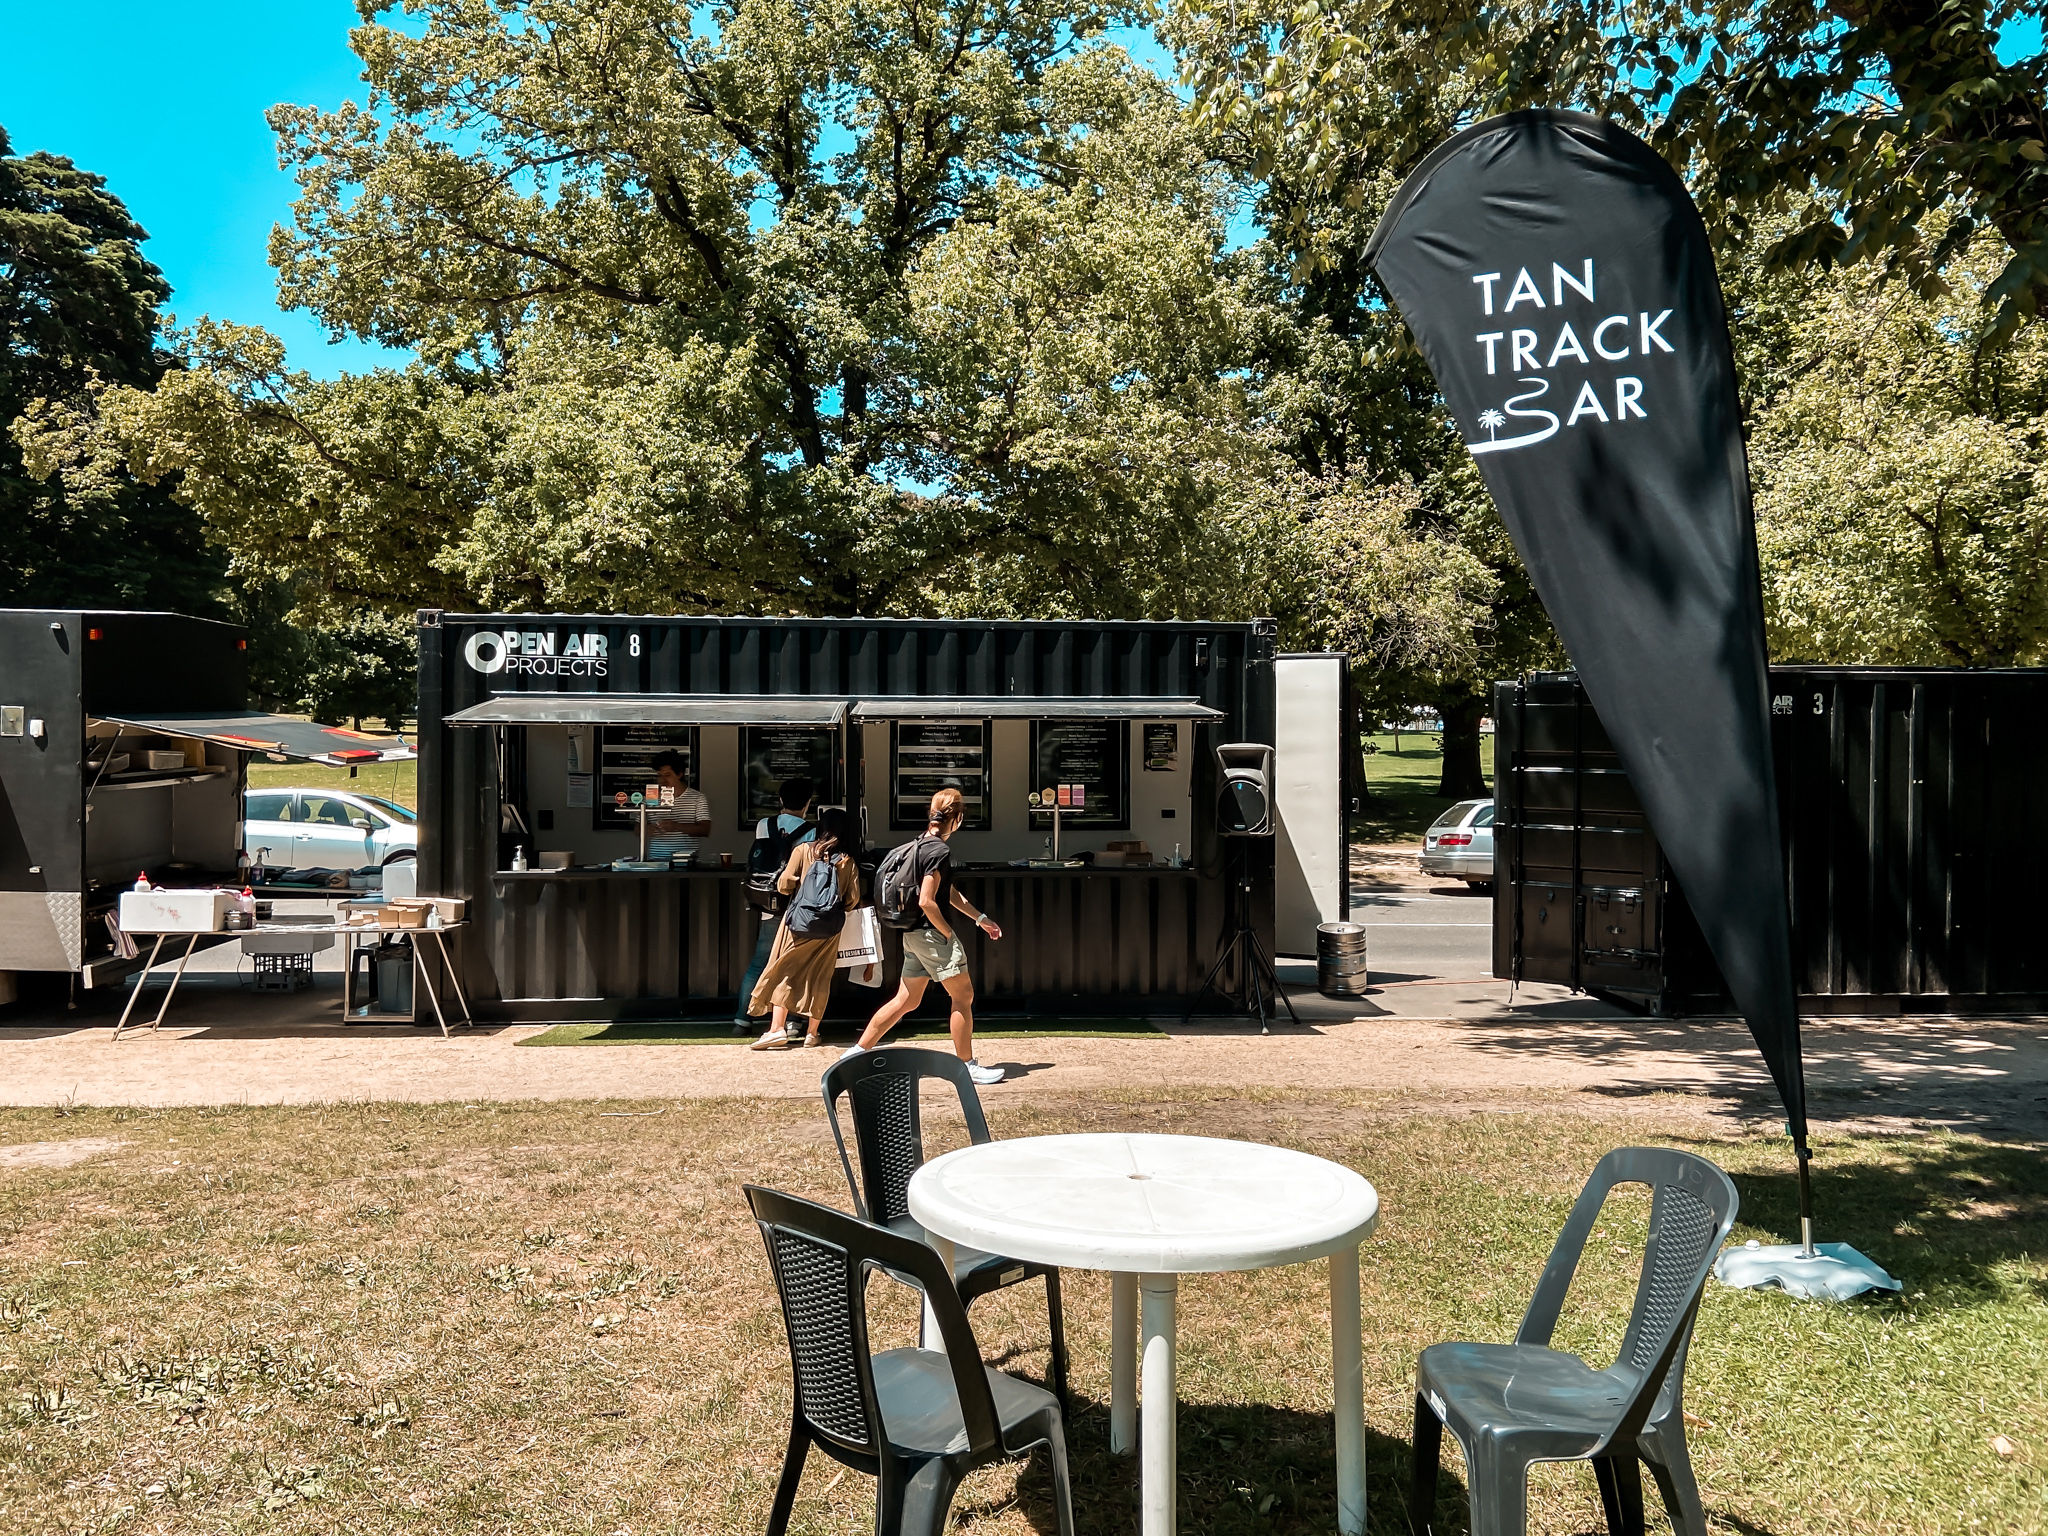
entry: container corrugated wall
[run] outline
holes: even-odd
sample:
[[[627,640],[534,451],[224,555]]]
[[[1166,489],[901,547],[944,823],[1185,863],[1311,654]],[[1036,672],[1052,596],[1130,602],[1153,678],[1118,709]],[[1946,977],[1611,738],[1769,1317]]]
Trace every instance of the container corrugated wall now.
[[[1273,632],[1245,623],[1100,623],[648,617],[561,614],[457,615],[431,611],[420,614],[420,889],[472,898],[478,941],[463,945],[463,980],[486,1014],[518,1013],[511,999],[566,1003],[540,1010],[551,1017],[618,1014],[621,1000],[730,998],[752,952],[734,880],[644,881],[647,891],[615,901],[616,881],[524,883],[495,879],[498,770],[491,731],[447,729],[444,716],[506,693],[749,694],[843,697],[919,696],[1190,697],[1225,713],[1192,733],[1193,805],[1212,802],[1214,743],[1273,739]],[[1224,922],[1226,898],[1213,826],[1199,813],[1187,830],[1195,874],[1004,876],[963,874],[959,882],[1009,929],[1000,945],[972,938],[977,991],[983,998],[1031,1008],[1101,1006],[1132,1011],[1168,1006],[1199,988]],[[606,637],[606,677],[511,677],[480,672],[462,659],[468,636],[480,630],[576,630]],[[1273,920],[1270,871],[1255,899],[1255,922],[1270,950]],[[880,997],[856,988],[849,997],[871,1009]]]
[[[2046,904],[2029,876],[2048,849],[2048,807],[2039,767],[2048,757],[2048,676],[2042,671],[1773,667],[1773,747],[1787,865],[1796,987],[1809,1011],[1985,1011],[2039,1007],[2048,1002],[2048,948],[2038,940]],[[1721,979],[1646,826],[1625,872],[1584,851],[1603,844],[1613,823],[1641,819],[1603,735],[1570,676],[1541,675],[1495,688],[1500,818],[1495,935],[1496,973],[1583,986],[1657,1012],[1676,1014],[1726,1007]],[[1638,911],[1616,920],[1614,890],[1639,889]],[[1573,923],[1571,903],[1599,907],[1604,886],[1607,905]],[[1598,951],[1625,947],[1641,951],[1636,965]],[[1571,738],[1575,730],[1586,744],[1575,770]],[[1643,934],[1639,943],[1623,945],[1614,929]],[[1576,879],[1570,845],[1575,832],[1581,850]]]

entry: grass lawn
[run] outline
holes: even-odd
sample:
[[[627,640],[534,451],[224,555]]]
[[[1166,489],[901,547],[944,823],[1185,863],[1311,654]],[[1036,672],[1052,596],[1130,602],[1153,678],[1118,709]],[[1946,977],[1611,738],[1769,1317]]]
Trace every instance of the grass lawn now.
[[[1365,756],[1368,792],[1352,825],[1352,840],[1369,844],[1419,843],[1428,826],[1456,800],[1436,795],[1442,768],[1440,736],[1403,731],[1398,752],[1391,733],[1366,738],[1380,750]],[[1481,766],[1489,784],[1492,780],[1494,736],[1481,737]]]
[[[417,761],[412,759],[377,764],[361,768],[354,779],[347,768],[332,768],[304,762],[273,763],[253,760],[248,767],[249,788],[286,787],[349,790],[379,796],[411,809],[417,808]]]
[[[815,1103],[717,1102],[220,1110],[0,1112],[0,1143],[102,1137],[120,1144],[93,1164],[0,1172],[0,1530],[11,1532],[755,1532],[765,1523],[788,1412],[788,1359],[759,1241],[738,1199],[744,1179],[843,1204],[847,1193]],[[1908,1282],[1903,1299],[1835,1306],[1708,1286],[1687,1382],[1694,1454],[1712,1517],[1730,1532],[2041,1532],[2048,1487],[2048,1174],[2038,1148],[1937,1135],[1830,1141],[1818,1157],[1827,1235],[1859,1244]],[[1121,1126],[1252,1136],[1352,1162],[1378,1185],[1385,1216],[1363,1264],[1372,1531],[1401,1532],[1414,1352],[1441,1337],[1508,1338],[1585,1170],[1621,1137],[1699,1147],[1737,1175],[1747,1219],[1736,1236],[1788,1242],[1796,1224],[1784,1142],[1733,1136],[1700,1144],[1697,1118],[1590,1118],[1555,1108],[1500,1114],[1418,1114],[1412,1101],[1185,1091],[992,1104],[999,1136]],[[1239,1276],[1191,1276],[1182,1289],[1182,1531],[1327,1532],[1334,1524],[1325,1271],[1312,1265]],[[1073,1271],[1066,1308],[1078,1403],[1071,1434],[1080,1530],[1124,1533],[1135,1525],[1136,1464],[1108,1455],[1108,1281]],[[1588,1254],[1558,1339],[1594,1358],[1612,1357],[1632,1287],[1648,1200],[1616,1202]],[[1050,1532],[1048,1471],[1035,1459],[975,1474],[955,1507],[966,1532]],[[1045,1367],[1042,1289],[1023,1285],[974,1309],[988,1358],[1035,1377]],[[871,1528],[870,1483],[820,1456],[810,1461],[793,1531],[850,1533]],[[1592,1476],[1576,1466],[1538,1467],[1531,1530],[1599,1531]],[[909,1291],[877,1281],[869,1299],[882,1343],[910,1341],[916,1322]],[[1465,1528],[1460,1465],[1448,1439],[1439,1532]]]
[[[103,1136],[117,1145],[92,1164],[0,1171],[0,1531],[101,1532],[743,1533],[764,1525],[788,1421],[788,1357],[760,1245],[737,1192],[744,1178],[843,1204],[847,1193],[814,1102],[732,1101],[0,1113],[0,1144]],[[1831,1140],[1819,1149],[1818,1197],[1828,1237],[1856,1242],[1908,1282],[1902,1299],[1831,1306],[1708,1286],[1687,1393],[1695,1460],[1718,1529],[1744,1533],[2039,1533],[2048,1501],[2048,1173],[2038,1147],[1935,1135]],[[1217,1091],[1139,1092],[1005,1102],[997,1089],[990,1110],[999,1135],[1123,1127],[1253,1136],[1348,1161],[1376,1182],[1386,1214],[1363,1263],[1372,1531],[1402,1532],[1414,1353],[1442,1337],[1508,1339],[1573,1194],[1600,1153],[1621,1139],[1697,1145],[1737,1175],[1747,1217],[1736,1236],[1788,1241],[1797,1225],[1784,1142],[1710,1130],[1681,1104],[1595,1118],[1546,1101],[1523,1113],[1432,1112],[1410,1100]],[[1182,1291],[1181,1529],[1193,1533],[1327,1532],[1335,1527],[1324,1265],[1187,1279]],[[1120,1534],[1135,1528],[1136,1465],[1106,1452],[1108,1280],[1071,1271],[1067,1310],[1078,1400],[1071,1438],[1081,1530]],[[1609,1207],[1567,1309],[1559,1343],[1611,1355],[1631,1293],[1647,1201]],[[960,1531],[1019,1535],[1052,1530],[1043,1458],[977,1473],[955,1507]],[[1045,1368],[1043,1291],[1033,1284],[982,1301],[973,1315],[988,1358],[1034,1377]],[[848,1534],[872,1529],[871,1483],[818,1456],[807,1470],[793,1530]],[[1601,1530],[1592,1476],[1579,1466],[1537,1469],[1532,1531]],[[911,1294],[879,1278],[870,1291],[880,1341],[908,1342],[916,1326]],[[1448,1439],[1438,1532],[1465,1529],[1461,1468]]]

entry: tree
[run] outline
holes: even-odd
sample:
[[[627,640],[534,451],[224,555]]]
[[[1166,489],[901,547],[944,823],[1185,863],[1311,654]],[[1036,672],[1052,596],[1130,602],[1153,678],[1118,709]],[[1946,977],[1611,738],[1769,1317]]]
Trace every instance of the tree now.
[[[1707,219],[1731,245],[1796,213],[1790,228],[1775,228],[1768,259],[1782,267],[1875,260],[1927,295],[1939,289],[1948,263],[1982,234],[1996,233],[2006,252],[1987,290],[2002,334],[2035,317],[2048,293],[2048,41],[2007,64],[1996,56],[2000,32],[2037,11],[2022,0],[1582,0],[1540,5],[1516,0],[1464,7],[1441,0],[1362,0],[1248,12],[1210,0],[1182,0],[1185,29],[1208,42],[1191,56],[1199,103],[1207,116],[1254,141],[1297,181],[1353,196],[1378,186],[1387,151],[1499,112],[1537,105],[1583,108],[1642,130],[1692,183]]]
[[[171,292],[162,275],[140,252],[146,235],[101,178],[47,152],[15,157],[5,129],[0,129],[0,606],[156,607],[219,615],[222,560],[206,547],[199,519],[164,492],[119,474],[76,492],[30,477],[7,427],[38,398],[77,399],[96,381],[146,389],[160,378],[172,360],[157,344],[158,310]]]
[[[366,107],[279,109],[272,117],[303,188],[294,223],[272,243],[284,292],[334,328],[417,350],[415,366],[320,383],[291,373],[272,338],[222,323],[194,327],[182,372],[151,391],[103,387],[85,407],[41,413],[29,437],[35,464],[81,483],[116,472],[161,480],[205,517],[245,573],[306,571],[305,603],[895,613],[972,603],[1078,615],[1155,616],[1252,601],[1300,512],[1272,489],[1277,460],[1249,399],[1243,364],[1259,306],[1220,258],[1232,187],[1202,153],[1170,88],[1090,37],[1125,11],[1080,0],[930,7],[827,0],[740,0],[707,13],[665,0],[553,0],[512,11],[477,0],[426,0],[399,30],[370,23],[353,34],[373,91]]]
[[[2036,666],[2048,657],[2048,335],[2036,326],[2012,343],[1998,341],[1995,307],[1985,301],[2005,261],[1993,238],[1982,236],[1947,266],[1950,294],[1927,299],[1854,270],[1803,283],[1800,310],[1774,367],[1756,368],[1751,451],[1772,654],[1784,660],[1895,665]]]
[[[1299,74],[1283,17],[1233,6],[1183,5],[1169,16],[1166,30],[1197,90],[1197,114],[1213,153],[1256,187],[1255,210],[1267,237],[1251,253],[1261,268],[1261,296],[1290,322],[1269,327],[1260,361],[1261,399],[1299,464],[1324,485],[1356,481],[1364,499],[1398,511],[1405,545],[1393,567],[1437,571],[1444,579],[1424,605],[1432,625],[1455,612],[1466,631],[1458,645],[1434,644],[1416,664],[1389,667],[1376,645],[1365,646],[1381,663],[1361,672],[1361,698],[1376,709],[1431,705],[1444,725],[1443,796],[1465,798],[1486,793],[1479,728],[1491,682],[1559,656],[1549,624],[1462,444],[1444,416],[1429,372],[1362,259],[1380,212],[1406,175],[1468,113],[1474,87],[1443,68],[1429,37],[1377,36],[1372,70],[1342,72],[1343,101],[1323,101],[1316,78]],[[1392,595],[1375,580],[1338,586],[1363,606],[1343,633],[1412,632],[1416,616],[1378,606]],[[1327,114],[1296,110],[1312,96]]]

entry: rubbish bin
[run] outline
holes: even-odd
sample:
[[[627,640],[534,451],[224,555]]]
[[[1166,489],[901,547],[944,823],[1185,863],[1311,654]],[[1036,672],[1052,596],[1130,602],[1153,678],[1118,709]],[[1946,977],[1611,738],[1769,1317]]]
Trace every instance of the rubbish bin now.
[[[1362,925],[1348,922],[1320,924],[1317,930],[1317,984],[1319,993],[1332,997],[1360,997],[1367,992],[1369,980],[1366,932]]]
[[[401,938],[383,941],[375,948],[376,1005],[379,1012],[400,1015],[411,1015],[413,1011],[413,948],[411,939]]]

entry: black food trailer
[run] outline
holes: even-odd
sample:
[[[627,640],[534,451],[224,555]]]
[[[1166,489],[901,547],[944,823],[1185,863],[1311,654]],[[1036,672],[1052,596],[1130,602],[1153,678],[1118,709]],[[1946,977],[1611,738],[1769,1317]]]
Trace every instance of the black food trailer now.
[[[1278,655],[1273,623],[1095,623],[451,613],[420,613],[420,892],[467,898],[472,924],[458,948],[466,990],[482,1016],[549,1021],[731,1011],[760,927],[742,887],[757,823],[774,813],[782,780],[802,774],[817,786],[817,803],[855,810],[870,850],[920,833],[930,795],[945,784],[962,790],[968,819],[953,843],[961,888],[1004,927],[1000,943],[965,929],[978,997],[999,1011],[1176,1009],[1197,995],[1230,919],[1235,859],[1250,872],[1252,923],[1270,951],[1313,953],[1315,925],[1346,917],[1349,694],[1343,655]],[[645,857],[634,798],[647,793],[662,753],[675,753],[710,806],[711,828],[687,865]],[[1215,747],[1236,742],[1275,744],[1275,835],[1257,840],[1218,836]],[[842,978],[835,1010],[864,1012],[883,996]],[[1057,817],[1027,800],[1057,789]]]
[[[1771,667],[1773,748],[1792,926],[1794,975],[1802,1011],[1818,1014],[2038,1012],[2048,1005],[2048,949],[2038,937],[2048,905],[2032,876],[2048,852],[2048,803],[2039,782],[2048,754],[2048,671]],[[1496,685],[1495,975],[1565,984],[1649,1013],[1670,1016],[1726,1010],[1725,985],[1613,749],[1574,675],[1559,672]]]
[[[255,757],[353,767],[413,755],[402,742],[247,708],[247,631],[233,625],[169,613],[63,610],[0,610],[0,1002],[13,1000],[19,973],[70,973],[88,988],[121,980],[144,963],[126,956],[108,921],[121,891],[146,872],[154,884],[196,887],[244,883],[243,810],[247,763]]]

